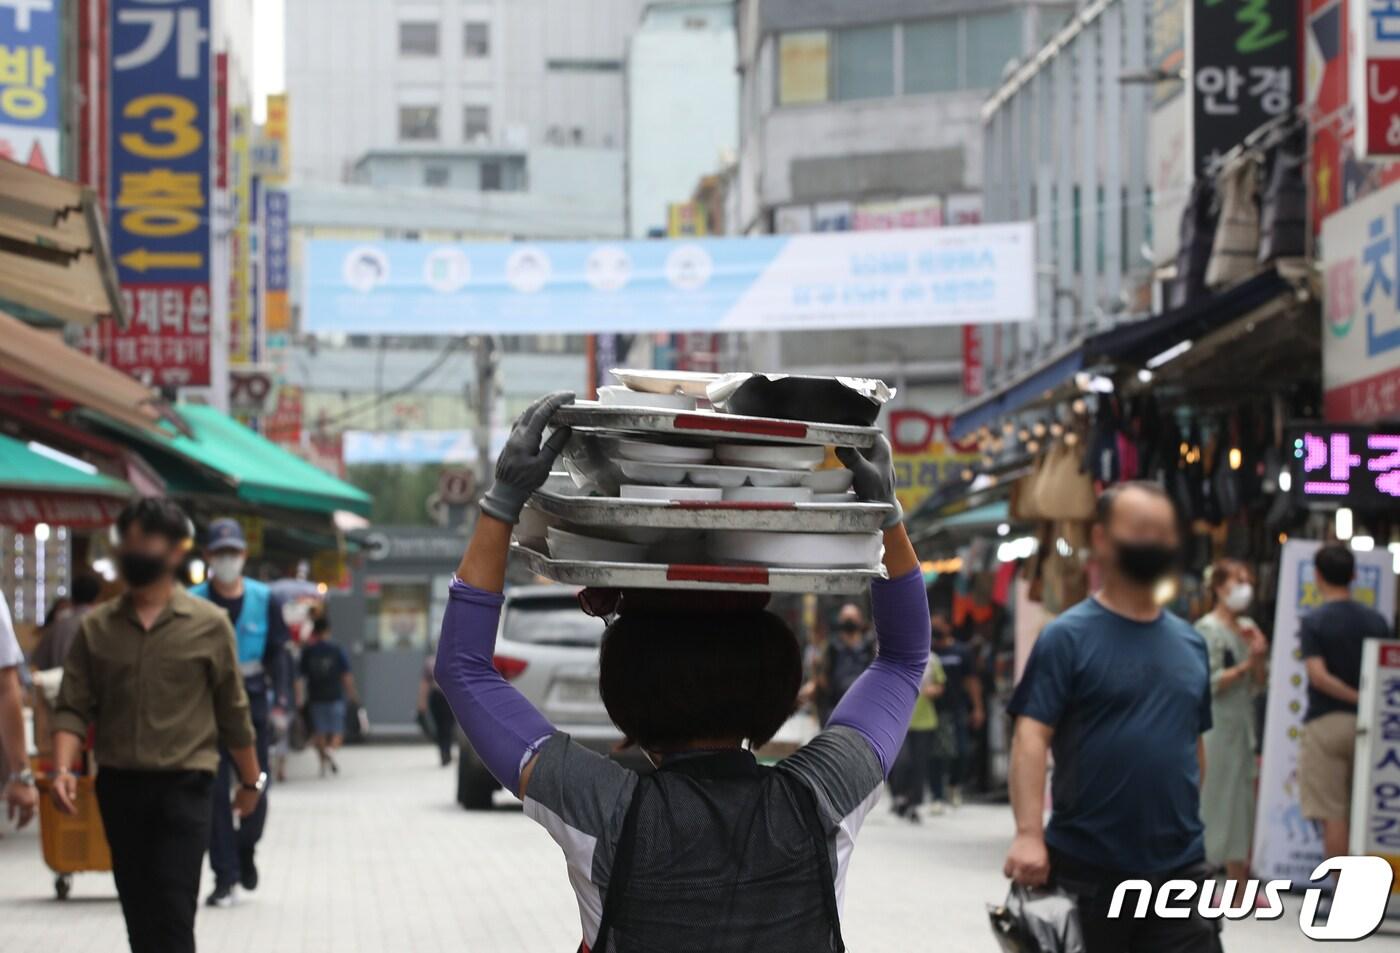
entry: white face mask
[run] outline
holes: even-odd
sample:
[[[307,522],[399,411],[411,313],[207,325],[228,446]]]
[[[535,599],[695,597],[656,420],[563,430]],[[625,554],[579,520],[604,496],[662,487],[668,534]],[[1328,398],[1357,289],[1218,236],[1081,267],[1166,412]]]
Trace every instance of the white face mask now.
[[[242,554],[230,554],[212,557],[209,564],[211,576],[217,581],[226,585],[234,583],[242,576],[246,557]]]
[[[1224,605],[1231,611],[1237,613],[1242,612],[1251,605],[1254,596],[1252,585],[1248,583],[1236,583],[1224,598]]]

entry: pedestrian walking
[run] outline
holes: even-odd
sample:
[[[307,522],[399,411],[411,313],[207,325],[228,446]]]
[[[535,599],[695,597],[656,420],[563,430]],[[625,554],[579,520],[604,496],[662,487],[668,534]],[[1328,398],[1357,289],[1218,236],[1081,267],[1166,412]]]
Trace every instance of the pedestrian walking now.
[[[71,587],[71,607],[59,617],[47,619],[44,631],[31,659],[33,667],[42,671],[61,667],[68,651],[77,634],[81,621],[97,601],[101,593],[101,579],[89,572],[75,573]]]
[[[17,639],[8,605],[0,592],[0,763],[6,771],[4,790],[7,818],[19,828],[26,826],[32,818],[37,806],[37,790],[34,776],[30,768],[26,743],[19,667],[25,662]]]
[[[1206,771],[1201,796],[1207,861],[1214,869],[1223,865],[1229,879],[1243,882],[1248,876],[1254,817],[1254,783],[1256,775],[1256,742],[1254,698],[1261,692],[1267,677],[1268,642],[1258,627],[1245,613],[1253,601],[1253,585],[1247,566],[1227,558],[1214,564],[1207,579],[1215,607],[1197,621],[1196,628],[1206,642],[1209,660],[1213,726],[1204,736]]]
[[[543,483],[569,432],[564,427],[540,443],[551,414],[572,395],[554,395],[531,406],[516,424],[496,466],[496,481],[481,503],[482,513],[451,587],[435,673],[474,749],[502,784],[525,800],[525,813],[545,827],[564,850],[582,921],[583,949],[598,953],[650,950],[841,950],[840,896],[852,843],[902,743],[929,653],[928,607],[918,561],[900,520],[888,443],[880,442],[869,455],[842,452],[861,500],[894,504],[884,535],[887,579],[871,583],[879,655],[841,699],[824,732],[776,767],[760,766],[750,752],[770,739],[792,712],[802,678],[801,651],[794,635],[776,615],[756,610],[715,613],[625,608],[604,633],[600,658],[600,691],[611,718],[659,769],[645,778],[586,749],[555,729],[492,665],[511,530],[531,492]]]
[[[319,608],[313,615],[310,641],[302,650],[299,666],[312,736],[312,743],[318,755],[320,776],[324,777],[327,772],[338,774],[339,768],[334,755],[342,743],[346,725],[347,699],[354,700],[356,696],[353,676],[348,657],[342,648],[331,641],[331,630],[328,612]]]
[[[932,779],[931,770],[939,726],[935,702],[945,691],[946,678],[936,655],[931,653],[903,746],[891,772],[892,809],[896,815],[917,824],[921,820],[919,812],[923,802],[926,783]]]
[[[454,737],[455,719],[445,695],[438,686],[433,674],[434,657],[430,654],[425,660],[418,693],[417,712],[421,724],[430,731],[439,753],[441,767],[446,767],[452,763],[452,750]]]
[[[822,725],[826,724],[834,710],[846,693],[875,658],[875,643],[870,637],[870,626],[863,609],[855,603],[846,603],[838,612],[836,627],[837,640],[829,642],[819,676],[818,693],[819,716]]]
[[[267,584],[243,575],[248,545],[238,521],[225,517],[211,522],[204,552],[210,578],[190,591],[223,609],[233,623],[236,635],[239,669],[247,696],[254,730],[260,771],[267,774],[271,767],[270,748],[272,737],[271,713],[274,707],[285,710],[291,701],[285,694],[274,696],[274,691],[288,682],[282,668],[287,658],[285,648],[289,638],[280,602]],[[214,907],[226,907],[235,902],[237,886],[252,892],[260,881],[254,852],[266,825],[268,801],[265,791],[254,812],[237,826],[225,798],[217,796],[212,803],[210,862],[216,882],[205,903]],[[220,792],[232,788],[236,769],[227,749],[222,754],[215,785]]]
[[[95,791],[112,858],[113,871],[133,953],[185,953],[193,950],[200,869],[210,838],[210,803],[222,745],[236,767],[239,784],[232,808],[242,818],[254,813],[267,782],[257,760],[248,701],[239,673],[234,632],[225,612],[177,587],[174,575],[185,555],[191,531],[187,517],[172,501],[146,497],[127,506],[118,518],[118,563],[128,588],[125,594],[95,607],[83,620],[68,654],[54,717],[54,799],[61,810],[74,814],[77,784],[71,768],[78,763],[89,727],[95,727],[95,755],[100,766]]]
[[[1202,881],[1206,873],[1199,791],[1203,753],[1201,737],[1212,726],[1208,656],[1204,640],[1188,623],[1159,608],[1155,590],[1179,557],[1177,516],[1166,492],[1155,483],[1127,482],[1103,491],[1091,540],[1103,581],[1101,590],[1052,621],[1038,638],[1008,709],[1016,717],[1009,780],[1017,831],[1005,864],[1005,874],[1021,885],[1040,886],[1051,880],[1076,897],[1088,953],[1191,953],[1214,950],[1215,928],[1194,909],[1181,919],[1160,917],[1154,910],[1144,919],[1106,917],[1115,887],[1125,879]],[[1047,826],[1043,821],[1048,755],[1054,753],[1052,812]]]
[[[1300,624],[1300,642],[1307,675],[1307,704],[1298,758],[1301,809],[1304,816],[1323,825],[1324,854],[1329,857],[1349,854],[1350,813],[1361,663],[1365,639],[1392,639],[1395,632],[1380,613],[1352,599],[1350,589],[1355,576],[1355,557],[1344,544],[1332,544],[1321,547],[1314,557],[1315,582],[1323,603],[1305,616]]]
[[[946,609],[937,609],[931,615],[934,653],[945,675],[945,689],[936,701],[940,735],[930,768],[934,811],[939,812],[949,803],[956,807],[962,804],[962,789],[970,768],[973,732],[979,730],[985,721],[982,685],[972,647],[956,638]]]

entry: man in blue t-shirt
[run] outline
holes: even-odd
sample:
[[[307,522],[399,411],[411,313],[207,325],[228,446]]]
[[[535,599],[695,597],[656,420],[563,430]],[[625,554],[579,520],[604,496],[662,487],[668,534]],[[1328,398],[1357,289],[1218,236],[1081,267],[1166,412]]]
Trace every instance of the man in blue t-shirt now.
[[[1115,887],[1124,880],[1202,879],[1204,872],[1203,828],[1198,808],[1203,756],[1200,735],[1212,726],[1208,656],[1204,641],[1189,624],[1159,608],[1155,589],[1176,563],[1179,548],[1177,518],[1169,497],[1157,483],[1131,482],[1110,488],[1101,496],[1093,538],[1094,555],[1102,571],[1102,589],[1049,624],[1037,642],[1008,709],[1017,718],[1012,748],[1010,785],[1017,830],[1004,870],[1017,883],[1040,886],[1050,880],[1077,896],[1087,953],[1162,953],[1213,949],[1215,927],[1193,911],[1187,918],[1106,918]],[[1052,818],[1043,826],[1047,755],[1053,751]]]

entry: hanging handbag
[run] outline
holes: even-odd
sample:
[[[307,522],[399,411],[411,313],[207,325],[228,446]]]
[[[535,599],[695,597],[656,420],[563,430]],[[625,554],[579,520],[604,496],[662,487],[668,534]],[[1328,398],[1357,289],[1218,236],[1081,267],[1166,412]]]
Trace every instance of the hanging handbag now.
[[[1047,453],[1036,488],[1035,502],[1044,519],[1059,520],[1089,520],[1094,518],[1097,499],[1092,478],[1081,466],[1081,457],[1066,442],[1060,441],[1055,443]]]

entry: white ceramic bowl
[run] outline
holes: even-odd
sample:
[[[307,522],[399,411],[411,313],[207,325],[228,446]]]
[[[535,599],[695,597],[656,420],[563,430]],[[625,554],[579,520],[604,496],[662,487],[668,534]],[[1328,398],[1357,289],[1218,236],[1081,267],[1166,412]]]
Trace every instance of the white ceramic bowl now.
[[[813,493],[812,503],[823,503],[846,504],[858,502],[858,496],[852,491],[837,493]]]
[[[823,446],[784,445],[753,443],[726,443],[715,446],[715,458],[722,463],[747,467],[798,470],[813,470],[825,460],[826,451]]]
[[[682,411],[692,411],[696,409],[696,398],[682,394],[666,394],[635,391],[623,386],[606,386],[598,388],[598,401],[601,405],[610,406],[640,407],[658,409],[670,409]]]
[[[688,464],[705,463],[712,459],[713,451],[710,446],[692,446],[662,443],[624,438],[619,438],[616,443],[616,453],[624,459],[653,463],[684,463]]]
[[[811,489],[816,493],[843,493],[852,486],[854,473],[844,468],[816,470],[802,477],[802,485]]]
[[[812,489],[805,487],[758,487],[742,486],[724,490],[724,499],[728,501],[743,502],[780,502],[801,503],[810,502],[813,497]]]
[[[553,559],[616,562],[641,562],[646,560],[647,546],[642,544],[603,539],[570,532],[552,526],[546,531],[550,555]]]
[[[880,534],[829,534],[749,531],[727,531],[711,533],[710,551],[716,558],[725,561],[791,568],[873,568],[880,560],[883,546]]]
[[[717,487],[652,486],[632,484],[623,484],[620,488],[620,497],[627,499],[662,500],[671,501],[717,501],[723,499],[723,490]]]
[[[671,486],[685,481],[689,468],[684,464],[647,463],[639,461],[622,459],[616,462],[623,476],[637,484]]]

